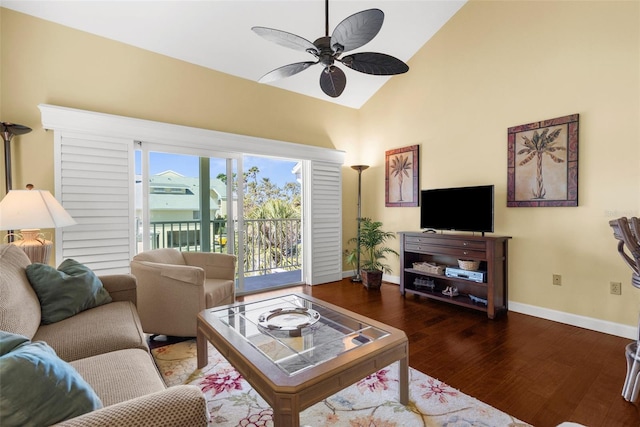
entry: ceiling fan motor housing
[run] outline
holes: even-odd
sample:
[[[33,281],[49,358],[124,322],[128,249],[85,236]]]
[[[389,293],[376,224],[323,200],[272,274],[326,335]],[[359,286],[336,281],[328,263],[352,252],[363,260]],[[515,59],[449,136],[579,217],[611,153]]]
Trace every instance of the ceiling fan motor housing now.
[[[316,46],[319,52],[317,55],[320,63],[326,67],[333,65],[336,56],[340,54],[335,52],[334,51],[331,46],[331,37],[327,36],[317,39],[313,44]]]

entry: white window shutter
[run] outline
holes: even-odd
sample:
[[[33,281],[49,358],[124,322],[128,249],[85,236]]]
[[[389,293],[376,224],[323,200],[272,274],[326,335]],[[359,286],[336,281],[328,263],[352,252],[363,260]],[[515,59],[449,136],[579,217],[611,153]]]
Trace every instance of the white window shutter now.
[[[98,274],[112,274],[129,273],[129,266],[135,243],[133,193],[133,140],[94,136],[57,131],[55,137],[55,164],[56,197],[78,224],[56,230],[56,266],[64,259],[71,258],[86,265]]]
[[[319,284],[342,279],[342,191],[341,169],[345,154],[341,151],[156,122],[44,104],[39,104],[44,128],[54,130],[55,195],[79,224],[56,230],[56,261],[58,265],[64,258],[73,258],[102,274],[128,273],[136,242],[134,195],[134,141],[159,141],[186,150],[211,150],[213,146],[219,152],[241,153],[299,159],[304,162],[304,258],[303,270],[306,283]]]
[[[305,249],[307,257],[304,265],[306,282],[312,285],[342,280],[342,183],[341,164],[321,161],[309,161],[308,185],[309,191],[305,213],[308,219],[307,223],[308,227],[306,234],[310,241]]]

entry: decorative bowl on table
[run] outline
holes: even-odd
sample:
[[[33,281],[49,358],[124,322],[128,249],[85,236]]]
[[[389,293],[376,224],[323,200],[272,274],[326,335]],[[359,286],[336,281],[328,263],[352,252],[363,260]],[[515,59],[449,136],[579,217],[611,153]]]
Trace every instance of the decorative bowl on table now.
[[[258,326],[272,332],[285,331],[291,337],[301,336],[303,329],[312,325],[320,319],[320,314],[316,311],[311,309],[299,307],[293,308],[278,308],[262,314],[258,317]]]

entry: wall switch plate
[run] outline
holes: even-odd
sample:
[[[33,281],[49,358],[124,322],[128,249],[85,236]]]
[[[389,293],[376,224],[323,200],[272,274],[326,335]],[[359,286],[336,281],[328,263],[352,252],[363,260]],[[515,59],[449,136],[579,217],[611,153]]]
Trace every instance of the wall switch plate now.
[[[552,279],[552,281],[553,285],[560,286],[561,286],[561,275],[557,274],[553,274]]]

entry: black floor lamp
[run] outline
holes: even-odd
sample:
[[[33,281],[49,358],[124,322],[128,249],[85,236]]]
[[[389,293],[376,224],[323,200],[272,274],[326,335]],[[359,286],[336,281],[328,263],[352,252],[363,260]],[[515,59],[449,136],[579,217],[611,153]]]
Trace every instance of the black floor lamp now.
[[[13,136],[25,134],[31,132],[31,128],[21,125],[8,122],[0,122],[0,130],[4,143],[5,171],[5,196],[12,188],[11,154],[11,141]],[[13,242],[14,238],[12,230],[8,230],[8,242]]]
[[[352,279],[353,282],[361,282],[362,280],[360,272],[360,241],[361,233],[360,229],[361,225],[361,177],[362,171],[363,171],[370,167],[367,165],[355,165],[350,167],[358,172],[358,190],[357,213],[357,245],[356,252],[357,268],[356,275]]]
[[[5,171],[5,180],[6,194],[12,189],[11,157],[11,147],[10,143],[13,136],[25,134],[32,131],[32,129],[25,126],[8,122],[0,122],[0,132],[4,141]]]

